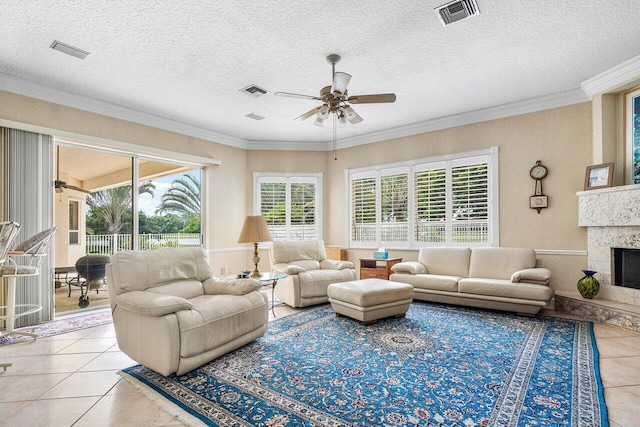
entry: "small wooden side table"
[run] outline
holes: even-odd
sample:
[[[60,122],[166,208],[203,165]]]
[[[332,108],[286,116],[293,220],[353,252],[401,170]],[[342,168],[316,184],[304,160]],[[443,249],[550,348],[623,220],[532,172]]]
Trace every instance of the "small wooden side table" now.
[[[387,280],[389,279],[390,274],[392,274],[391,267],[397,263],[402,262],[402,258],[395,258],[383,260],[379,259],[372,259],[367,258],[363,259],[360,259],[360,279],[377,278]]]

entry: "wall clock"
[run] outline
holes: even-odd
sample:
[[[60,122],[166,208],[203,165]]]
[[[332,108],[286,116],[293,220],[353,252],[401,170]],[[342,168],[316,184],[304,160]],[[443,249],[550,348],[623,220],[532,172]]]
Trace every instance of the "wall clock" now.
[[[536,209],[539,215],[541,209],[548,207],[548,196],[544,195],[542,191],[542,180],[548,175],[548,170],[546,166],[542,165],[542,163],[539,159],[534,166],[530,170],[530,175],[535,181],[535,187],[534,194],[530,198],[530,209]]]

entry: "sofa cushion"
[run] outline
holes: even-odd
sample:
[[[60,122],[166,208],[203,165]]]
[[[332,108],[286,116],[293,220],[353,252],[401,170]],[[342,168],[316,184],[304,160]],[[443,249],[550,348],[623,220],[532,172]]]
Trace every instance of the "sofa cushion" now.
[[[210,278],[203,283],[206,295],[224,294],[231,295],[244,295],[250,292],[259,290],[263,286],[257,279],[236,279],[214,278]]]
[[[428,248],[421,248],[419,254],[418,261],[426,267],[428,274],[450,276],[469,277],[469,262],[471,251],[469,248],[434,247]]]
[[[191,309],[194,306],[188,300],[177,296],[157,294],[149,292],[139,291],[134,291],[118,295],[115,299],[118,306],[128,311],[138,313],[147,316],[152,316],[157,317],[166,315],[178,311]]]
[[[204,256],[202,248],[164,248],[160,250],[134,251],[121,251],[114,254],[111,259],[111,273],[114,279],[115,291],[119,293],[138,290],[142,291],[152,287],[181,280],[187,280],[192,279],[202,281],[211,276],[211,269]],[[169,258],[173,262],[166,262]]]
[[[517,271],[535,267],[536,259],[536,255],[534,249],[516,248],[494,248],[473,248],[471,255],[468,277],[476,278],[499,279],[510,280],[513,273]]]
[[[327,288],[329,284],[333,283],[353,280],[353,270],[348,269],[336,270],[324,269],[326,270],[312,270],[304,272],[298,274],[300,287],[300,295],[302,298],[321,297],[327,297]]]
[[[417,289],[425,289],[443,291],[458,292],[458,281],[463,278],[455,276],[450,276],[426,274],[392,274],[388,280],[410,284]]]
[[[306,241],[274,241],[270,249],[270,256],[272,265],[280,263],[290,263],[291,261],[304,260],[313,260],[320,261],[327,258],[323,240],[308,240]]]
[[[397,273],[420,274],[426,274],[427,270],[424,264],[416,261],[408,261],[406,262],[402,262],[394,264],[391,268],[392,271]]]
[[[263,296],[258,292],[251,292],[243,296],[231,295],[205,295],[189,300],[193,305],[193,309],[176,312],[180,334],[180,357],[191,357],[218,347],[244,334],[249,333],[265,323],[267,314],[264,308],[266,304]]]
[[[294,260],[289,262],[289,264],[303,269],[303,271],[316,270],[320,269],[320,262],[316,260]]]
[[[553,290],[547,286],[534,284],[522,283],[513,283],[509,280],[491,279],[466,278],[459,281],[458,290],[461,293],[482,295],[531,300],[546,301],[550,301],[554,294]]]
[[[305,271],[305,269],[297,265],[289,264],[285,263],[282,263],[278,264],[272,265],[272,271],[278,273],[283,273],[289,275],[293,275]]]
[[[190,299],[204,294],[204,291],[202,282],[197,280],[179,280],[174,282],[162,284],[145,289],[146,292],[159,294],[179,296],[186,299]]]
[[[543,268],[532,268],[516,271],[511,277],[511,281],[515,283],[518,282],[526,282],[531,283],[548,285],[550,283],[551,273],[549,269]]]

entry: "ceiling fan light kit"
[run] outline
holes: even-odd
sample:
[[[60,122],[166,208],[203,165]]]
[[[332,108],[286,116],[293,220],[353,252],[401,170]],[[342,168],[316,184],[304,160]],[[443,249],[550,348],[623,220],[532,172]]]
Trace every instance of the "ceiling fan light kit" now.
[[[396,95],[392,93],[382,94],[359,95],[349,96],[347,87],[352,77],[349,73],[335,72],[335,64],[341,60],[340,56],[336,54],[331,54],[325,58],[332,66],[332,85],[321,88],[319,97],[285,92],[275,92],[274,95],[301,99],[318,100],[323,104],[293,119],[303,121],[316,114],[315,126],[323,127],[324,120],[328,119],[332,112],[335,114],[334,119],[333,146],[335,152],[336,149],[336,133],[335,131],[336,123],[345,124],[347,121],[352,124],[356,124],[362,122],[363,118],[354,111],[350,104],[377,103],[393,103],[396,99]]]

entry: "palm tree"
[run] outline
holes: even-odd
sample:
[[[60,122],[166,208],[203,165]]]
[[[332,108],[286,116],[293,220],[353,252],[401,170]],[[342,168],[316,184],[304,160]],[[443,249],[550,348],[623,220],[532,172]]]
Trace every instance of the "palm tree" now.
[[[105,222],[106,228],[110,234],[115,234],[119,233],[123,225],[122,220],[125,214],[130,211],[132,204],[132,185],[125,185],[118,187],[99,191],[92,193],[87,196],[87,204],[93,213],[101,217]],[[150,181],[145,181],[139,185],[139,194],[148,194],[153,195],[156,186]]]
[[[200,182],[198,178],[185,173],[182,177],[173,181],[170,188],[162,196],[160,206],[155,210],[155,214],[172,213],[184,218],[186,222],[195,217],[200,218],[201,210],[201,191]]]

